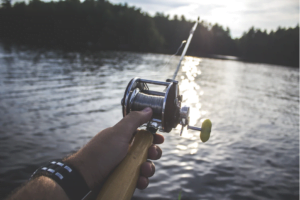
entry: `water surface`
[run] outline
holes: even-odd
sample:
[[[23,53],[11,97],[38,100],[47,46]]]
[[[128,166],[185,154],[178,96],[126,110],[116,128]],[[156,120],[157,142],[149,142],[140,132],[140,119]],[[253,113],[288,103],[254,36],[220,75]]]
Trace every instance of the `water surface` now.
[[[177,199],[179,192],[182,191],[182,199],[295,199],[299,199],[299,70],[288,67],[203,58],[187,57],[178,76],[181,91],[184,97],[184,104],[191,105],[191,125],[201,126],[201,122],[207,118],[211,119],[213,126],[211,137],[207,143],[200,142],[199,133],[185,130],[183,136],[179,137],[179,128],[164,134],[166,141],[161,147],[164,153],[161,159],[154,162],[156,166],[156,174],[151,178],[148,189],[135,192],[133,199]],[[35,169],[49,160],[60,158],[76,151],[86,143],[99,131],[113,125],[122,118],[120,102],[126,87],[131,78],[136,77],[163,81],[172,76],[179,58],[167,55],[120,52],[77,52],[45,51],[28,49],[12,48],[4,50],[1,46],[0,51],[0,197],[4,197],[13,189],[28,179]]]

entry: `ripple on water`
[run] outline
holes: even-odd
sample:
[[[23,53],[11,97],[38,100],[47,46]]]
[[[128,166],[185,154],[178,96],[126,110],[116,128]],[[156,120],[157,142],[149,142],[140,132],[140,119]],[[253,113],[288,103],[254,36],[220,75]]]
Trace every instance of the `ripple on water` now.
[[[187,57],[179,74],[180,88],[184,98],[184,104],[191,105],[191,124],[199,126],[204,119],[210,118],[213,124],[210,140],[204,144],[199,141],[199,133],[185,130],[182,137],[179,136],[179,127],[169,133],[164,133],[165,143],[161,145],[163,156],[160,160],[154,162],[156,166],[156,174],[151,178],[148,189],[135,192],[133,199],[177,199],[181,190],[183,199],[292,199],[299,199],[299,70],[285,67],[260,64],[253,64],[234,61]],[[122,117],[120,103],[125,87],[131,78],[136,77],[157,80],[164,80],[172,76],[179,58],[175,57],[168,65],[164,65],[171,57],[167,55],[120,52],[76,52],[21,50],[12,47],[12,52],[6,52],[0,48],[0,183],[0,196],[3,197],[26,180],[38,166],[50,160],[60,158],[77,150],[99,131],[113,125]]]

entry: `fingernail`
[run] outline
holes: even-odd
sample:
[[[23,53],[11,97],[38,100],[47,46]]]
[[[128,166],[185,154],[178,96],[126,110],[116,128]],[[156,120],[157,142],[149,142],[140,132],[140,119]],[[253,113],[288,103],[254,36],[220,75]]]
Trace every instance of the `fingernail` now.
[[[158,156],[160,152],[159,151],[158,147],[156,145],[156,158]]]
[[[146,108],[141,111],[145,113],[151,112],[152,109],[149,107]]]
[[[153,175],[155,171],[155,167],[154,163],[151,163],[151,168],[153,172]]]
[[[150,163],[151,169],[154,175],[155,169],[155,164],[149,160],[145,161],[149,163]]]

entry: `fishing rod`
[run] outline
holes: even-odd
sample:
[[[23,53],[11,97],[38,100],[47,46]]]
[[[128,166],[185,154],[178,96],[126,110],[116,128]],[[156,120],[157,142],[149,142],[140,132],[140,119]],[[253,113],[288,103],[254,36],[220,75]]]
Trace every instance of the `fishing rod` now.
[[[192,39],[194,33],[197,27],[198,23],[200,19],[200,18],[199,16],[196,22],[190,32],[190,34],[188,38],[187,42],[180,58],[180,60],[177,66],[177,68],[173,76],[173,80],[175,80],[178,72],[181,65],[181,63],[184,58],[190,43]]]
[[[179,124],[182,126],[180,134],[181,135],[184,128],[200,131],[200,138],[204,143],[209,139],[212,125],[211,121],[206,118],[200,127],[189,126],[189,116],[190,108],[186,106],[181,106],[183,98],[179,91],[178,81],[175,80],[182,61],[185,55],[194,33],[197,27],[199,21],[199,17],[190,32],[190,34],[181,56],[179,63],[172,79],[167,79],[166,82],[143,79],[137,77],[132,79],[128,84],[123,97],[121,101],[123,117],[124,117],[133,111],[140,111],[147,107],[151,107],[153,112],[152,119],[147,123],[143,125],[147,128],[144,130],[138,130],[134,137],[133,142],[126,156],[108,178],[102,187],[100,192],[97,197],[97,200],[127,200],[131,199],[136,187],[137,182],[140,172],[141,165],[146,161],[148,153],[148,149],[152,144],[153,140],[153,136],[158,130],[162,132],[169,132]],[[150,89],[150,85],[156,85],[164,87],[164,90],[160,91],[155,91]]]

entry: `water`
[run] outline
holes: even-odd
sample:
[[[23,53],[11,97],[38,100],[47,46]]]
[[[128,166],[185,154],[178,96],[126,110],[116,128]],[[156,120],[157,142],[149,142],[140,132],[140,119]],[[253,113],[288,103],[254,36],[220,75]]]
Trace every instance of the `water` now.
[[[183,199],[299,199],[299,69],[263,64],[253,64],[236,61],[220,60],[204,58],[187,57],[178,78],[185,103],[191,106],[191,125],[201,126],[201,121],[207,118],[211,119],[213,126],[211,137],[207,143],[200,143],[199,133],[185,130],[182,137],[179,136],[179,128],[165,135],[165,143],[161,145],[164,154],[161,159],[154,162],[156,166],[156,174],[151,178],[149,188],[142,191],[136,190],[133,199],[177,199],[181,190]],[[90,140],[97,132],[116,123],[122,117],[120,101],[129,80],[135,76],[162,81],[172,76],[179,58],[175,56],[167,66],[169,55],[117,52],[79,52],[45,51],[22,48],[13,48],[4,50],[1,46],[0,53],[0,198],[6,196],[10,191],[26,181],[37,167],[50,160],[60,158],[74,152]]]

